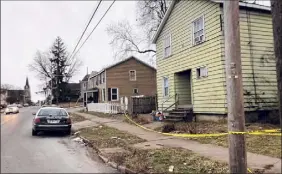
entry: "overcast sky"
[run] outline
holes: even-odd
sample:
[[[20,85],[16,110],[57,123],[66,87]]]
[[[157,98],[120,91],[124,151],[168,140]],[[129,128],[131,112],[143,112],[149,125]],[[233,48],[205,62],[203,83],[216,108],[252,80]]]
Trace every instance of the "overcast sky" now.
[[[57,36],[61,37],[65,43],[70,53],[73,50],[91,15],[99,1],[86,1],[82,2],[76,1],[16,1],[1,1],[1,83],[6,83],[15,85],[20,87],[24,86],[26,77],[28,76],[31,88],[32,98],[35,101],[43,97],[34,93],[40,89],[38,85],[41,84],[35,77],[34,73],[29,71],[27,66],[32,60],[37,50],[45,51],[51,46]],[[81,69],[81,72],[72,79],[73,82],[78,82],[86,73],[86,67],[88,67],[89,71],[94,70],[98,71],[105,66],[110,64],[114,61],[112,48],[109,44],[110,40],[105,30],[110,23],[120,20],[127,19],[134,23],[135,19],[135,1],[117,1],[103,20],[80,51],[78,55],[83,61],[84,65]],[[86,37],[111,3],[110,1],[103,1],[88,30]]]
[[[29,71],[27,66],[32,60],[37,50],[44,51],[49,49],[57,36],[61,37],[65,43],[69,52],[73,50],[93,11],[99,1],[1,1],[1,83],[8,83],[23,88],[27,76],[29,79],[31,90],[32,100],[43,99],[43,96],[35,94],[35,92],[41,90],[38,85],[42,83],[36,79],[34,73]],[[136,1],[117,1],[92,35],[88,42],[83,46],[78,55],[82,60],[84,64],[80,71],[72,80],[72,82],[78,82],[86,73],[86,67],[88,67],[90,73],[93,70],[98,71],[105,66],[114,62],[112,47],[109,45],[110,39],[105,30],[108,25],[119,20],[127,19],[134,25],[136,17]],[[86,34],[88,34],[109,6],[112,1],[103,1]],[[262,4],[269,4],[263,0]]]

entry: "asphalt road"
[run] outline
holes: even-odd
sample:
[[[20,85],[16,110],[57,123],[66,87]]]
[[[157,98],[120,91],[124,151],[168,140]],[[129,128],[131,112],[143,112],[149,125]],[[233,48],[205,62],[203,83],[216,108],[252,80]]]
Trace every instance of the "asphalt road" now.
[[[32,112],[35,112],[38,108],[32,107],[34,108],[22,108],[19,114],[11,115],[1,115],[1,173],[117,173],[117,171],[106,165],[99,160],[97,156],[92,156],[90,158],[84,146],[74,142],[67,136],[63,135],[50,134],[46,134],[36,137],[32,137],[31,132],[32,116],[33,118]]]

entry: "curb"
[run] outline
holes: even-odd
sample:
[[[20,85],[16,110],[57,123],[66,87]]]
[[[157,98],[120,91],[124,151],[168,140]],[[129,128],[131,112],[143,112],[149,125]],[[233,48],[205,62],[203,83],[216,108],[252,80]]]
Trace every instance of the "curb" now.
[[[98,156],[104,163],[108,164],[113,168],[118,170],[119,172],[129,174],[136,174],[139,172],[136,172],[130,169],[125,166],[119,165],[118,164],[114,162],[109,160],[107,157],[103,156],[100,150],[91,144],[89,140],[83,137],[83,136],[78,135],[75,137],[80,137],[82,140],[86,145],[87,146],[93,148],[96,152]]]

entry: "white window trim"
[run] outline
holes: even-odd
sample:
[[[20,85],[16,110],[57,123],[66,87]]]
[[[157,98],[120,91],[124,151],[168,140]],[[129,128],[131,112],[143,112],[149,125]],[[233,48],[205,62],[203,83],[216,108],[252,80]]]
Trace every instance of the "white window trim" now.
[[[201,79],[209,77],[208,76],[208,68],[205,64],[205,66],[201,66],[196,68],[196,79]],[[198,74],[197,70],[202,68],[206,68],[206,76],[200,76],[200,74],[198,78]]]
[[[137,75],[136,70],[129,70],[129,80],[132,81],[136,81],[137,77]],[[133,71],[135,72],[135,78],[133,79],[131,79],[130,72]]]
[[[104,102],[106,98],[105,95],[105,88],[102,88],[102,101]]]
[[[166,58],[170,57],[172,54],[172,38],[171,40],[172,36],[171,34],[166,34],[168,35],[165,35],[163,42],[164,47],[163,48],[163,57]],[[166,56],[165,53],[165,49],[166,49],[165,45],[165,41],[168,36],[170,39],[170,51],[169,55]]]
[[[114,87],[112,88],[111,89],[111,101],[117,101],[119,100],[119,92],[118,88]],[[113,92],[112,91],[113,89],[117,89],[117,99],[115,100],[113,98]]]
[[[191,24],[192,25],[191,42],[192,46],[198,45],[204,42],[205,42],[206,37],[205,30],[205,15],[202,15],[193,20]],[[194,22],[198,20],[199,18],[203,18],[203,40],[199,43],[195,43],[194,38]]]
[[[133,94],[138,94],[139,92],[138,88],[134,88],[133,89]],[[135,93],[135,89],[137,90],[137,93]]]
[[[169,85],[170,87],[169,82],[169,77],[164,77],[162,79],[163,86],[162,84],[163,97],[165,98],[169,97],[169,93],[170,93],[169,90]],[[165,86],[164,79],[166,78],[168,81],[168,93],[166,96],[165,93]]]

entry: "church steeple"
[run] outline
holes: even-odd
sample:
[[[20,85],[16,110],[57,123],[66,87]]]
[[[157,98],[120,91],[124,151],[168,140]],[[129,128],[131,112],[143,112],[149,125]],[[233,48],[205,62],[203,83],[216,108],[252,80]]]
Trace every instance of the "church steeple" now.
[[[29,84],[28,77],[26,77],[26,81],[25,88],[29,88]]]

